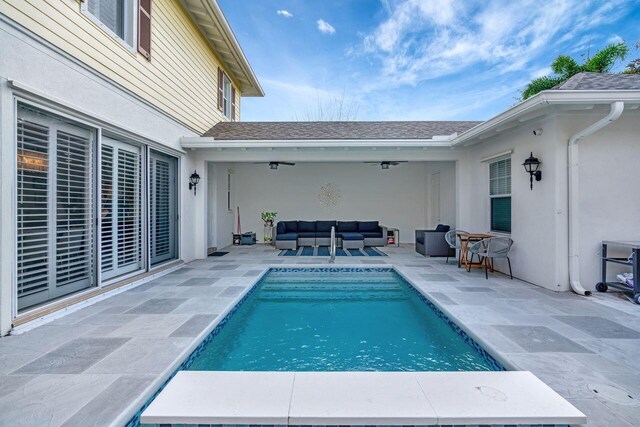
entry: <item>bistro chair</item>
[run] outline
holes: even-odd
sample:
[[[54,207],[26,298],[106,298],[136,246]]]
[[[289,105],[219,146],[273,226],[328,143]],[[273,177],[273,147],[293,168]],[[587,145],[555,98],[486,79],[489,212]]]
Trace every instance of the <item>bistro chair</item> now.
[[[493,271],[493,261],[497,258],[506,258],[508,263],[509,268],[510,278],[513,279],[512,270],[509,257],[509,253],[513,243],[512,239],[505,237],[493,237],[476,242],[469,246],[468,250],[470,253],[478,255],[484,264],[485,274],[487,280],[488,278],[488,270]]]
[[[469,234],[468,232],[461,230],[454,230],[456,229],[448,231],[445,235],[445,239],[450,248],[454,249],[458,253],[458,258],[457,263],[459,269],[461,265],[461,252],[462,250],[458,236],[458,234]],[[448,265],[449,254],[447,254],[446,262]]]

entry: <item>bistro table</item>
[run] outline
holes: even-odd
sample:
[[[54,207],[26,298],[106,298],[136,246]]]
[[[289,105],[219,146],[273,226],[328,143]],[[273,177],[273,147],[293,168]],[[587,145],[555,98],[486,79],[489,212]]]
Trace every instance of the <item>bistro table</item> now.
[[[472,257],[469,260],[467,257],[467,252],[470,244],[490,238],[495,237],[494,235],[483,233],[470,233],[460,232],[456,234],[460,242],[461,254],[461,263],[464,264],[468,272],[469,272],[471,268],[483,268],[484,264],[481,259],[474,263]],[[492,273],[494,271],[491,269]]]

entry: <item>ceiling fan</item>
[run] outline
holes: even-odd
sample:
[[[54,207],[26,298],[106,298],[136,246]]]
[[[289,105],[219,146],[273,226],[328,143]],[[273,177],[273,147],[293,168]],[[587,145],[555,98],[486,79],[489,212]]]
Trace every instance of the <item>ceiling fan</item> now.
[[[280,165],[294,166],[295,164],[296,163],[286,162],[280,162],[274,161],[276,162],[254,162],[254,164],[268,164],[270,169],[273,170],[277,170]]]
[[[408,161],[384,161],[380,162],[364,162],[366,163],[375,164],[379,164],[383,170],[389,169],[391,165],[392,166],[396,166],[400,164],[401,163],[405,163]]]

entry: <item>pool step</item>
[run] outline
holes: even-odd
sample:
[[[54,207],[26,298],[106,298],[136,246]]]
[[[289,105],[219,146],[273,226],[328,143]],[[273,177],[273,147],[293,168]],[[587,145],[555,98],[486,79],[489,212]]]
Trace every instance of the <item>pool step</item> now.
[[[141,415],[141,422],[147,424],[319,425],[551,425],[586,424],[586,416],[530,372],[252,372],[180,371]]]

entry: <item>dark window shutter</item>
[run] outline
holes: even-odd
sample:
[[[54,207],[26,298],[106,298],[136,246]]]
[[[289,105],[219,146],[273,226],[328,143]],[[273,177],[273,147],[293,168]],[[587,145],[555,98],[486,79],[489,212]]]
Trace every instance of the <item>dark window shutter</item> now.
[[[231,92],[231,118],[230,116],[231,121],[235,121],[236,113],[236,91],[234,87],[232,85]]]
[[[139,0],[138,23],[138,51],[148,59],[150,59],[151,45],[151,0]]]
[[[218,109],[223,112],[223,74],[224,74],[221,68],[219,66],[218,69]]]

